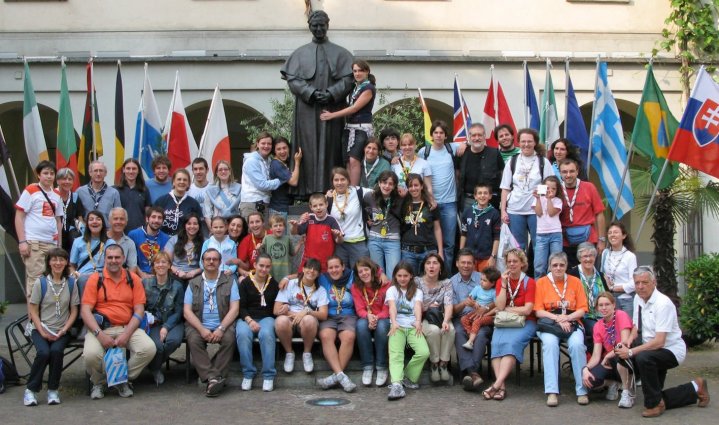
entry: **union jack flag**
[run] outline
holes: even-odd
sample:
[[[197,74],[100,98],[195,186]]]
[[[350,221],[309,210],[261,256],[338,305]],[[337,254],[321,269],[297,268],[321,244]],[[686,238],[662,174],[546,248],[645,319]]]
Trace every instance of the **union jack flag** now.
[[[453,140],[455,142],[466,142],[468,139],[468,130],[472,123],[470,114],[468,108],[460,90],[456,76],[455,75],[454,86],[454,110],[453,127],[454,131]]]

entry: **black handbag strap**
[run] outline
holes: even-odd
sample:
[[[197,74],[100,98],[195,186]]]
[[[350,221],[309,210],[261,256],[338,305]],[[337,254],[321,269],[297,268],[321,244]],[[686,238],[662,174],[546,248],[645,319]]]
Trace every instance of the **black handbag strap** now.
[[[90,260],[90,259],[95,257],[99,251],[102,244],[102,242],[95,246],[95,248],[91,251],[90,255],[86,258],[77,266],[76,270],[79,270],[87,264]]]
[[[56,216],[56,210],[55,206],[48,196],[47,194],[38,183],[38,187],[45,198],[49,204],[53,212],[53,216]]]

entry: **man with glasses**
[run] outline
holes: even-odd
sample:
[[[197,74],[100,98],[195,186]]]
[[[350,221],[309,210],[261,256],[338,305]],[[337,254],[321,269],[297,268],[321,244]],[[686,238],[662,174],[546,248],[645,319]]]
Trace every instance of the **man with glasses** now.
[[[633,274],[636,291],[634,302],[633,328],[628,341],[624,344],[618,343],[614,351],[618,357],[625,360],[631,360],[642,381],[645,409],[641,415],[648,418],[660,416],[665,410],[697,403],[699,407],[707,407],[710,400],[706,380],[700,377],[696,378],[692,381],[673,388],[662,390],[668,369],[678,366],[685,358],[686,348],[678,322],[676,308],[669,298],[657,290],[655,274],[650,266],[639,266]],[[632,346],[632,342],[639,338],[637,346]]]
[[[202,382],[208,383],[204,394],[208,397],[217,397],[225,385],[225,379],[234,353],[235,341],[235,322],[239,313],[239,290],[233,276],[219,272],[221,257],[220,251],[210,247],[202,256],[202,261],[204,272],[190,281],[186,290],[184,300],[185,335],[190,349],[192,363],[195,367]],[[206,346],[211,343],[220,345],[215,356],[210,357]]]

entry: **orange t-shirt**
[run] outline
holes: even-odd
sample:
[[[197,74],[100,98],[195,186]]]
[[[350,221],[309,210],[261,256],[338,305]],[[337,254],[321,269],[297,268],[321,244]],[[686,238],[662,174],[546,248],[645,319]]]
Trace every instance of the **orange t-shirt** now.
[[[534,310],[537,311],[541,310],[550,311],[561,308],[560,297],[555,290],[548,276],[542,276],[536,283]],[[557,288],[560,294],[563,293],[565,284],[567,285],[566,293],[564,299],[568,302],[567,309],[573,311],[580,309],[588,312],[588,305],[586,297],[581,281],[576,277],[570,275],[566,275],[566,283],[556,283]]]
[[[113,326],[123,326],[127,325],[132,317],[134,306],[140,304],[144,305],[146,302],[146,297],[143,285],[141,279],[135,274],[130,271],[130,275],[133,282],[133,288],[130,288],[126,276],[127,271],[123,270],[122,278],[117,282],[110,277],[103,268],[103,288],[98,290],[97,286],[99,274],[95,273],[89,277],[83,292],[82,304],[91,306],[93,310],[98,312],[107,317]],[[105,288],[107,291],[107,298],[105,298]]]

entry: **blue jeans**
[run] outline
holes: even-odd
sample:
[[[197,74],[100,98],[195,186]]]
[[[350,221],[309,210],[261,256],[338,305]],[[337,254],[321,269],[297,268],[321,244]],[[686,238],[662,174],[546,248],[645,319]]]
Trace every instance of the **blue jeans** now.
[[[257,321],[261,328],[259,332],[255,334],[244,320],[238,320],[236,324],[236,340],[238,349],[240,356],[240,361],[244,378],[251,379],[256,375],[257,370],[253,363],[253,354],[252,345],[254,336],[258,335],[262,360],[262,371],[263,379],[267,379],[272,380],[276,376],[275,361],[276,338],[273,317],[267,317]]]
[[[560,231],[555,233],[543,234],[536,234],[536,239],[533,238],[534,242],[534,273],[535,279],[545,275],[549,272],[548,267],[548,259],[551,254],[559,252],[562,252],[563,235]]]
[[[616,308],[625,312],[632,318],[633,316],[633,298],[621,298],[619,295],[621,294],[614,293],[616,300]]]
[[[421,275],[420,270],[421,264],[424,259],[428,254],[437,252],[436,250],[432,250],[426,251],[422,253],[416,253],[408,251],[402,250],[401,253],[401,260],[409,262],[413,267],[415,275]]]
[[[160,339],[160,332],[162,326],[151,327],[149,335],[155,344],[156,350],[155,356],[148,366],[151,371],[156,371],[161,370],[163,364],[182,343],[184,332],[184,325],[179,323],[168,331],[168,332],[163,343]]]
[[[559,373],[560,339],[553,334],[545,332],[537,332],[538,337],[542,340],[542,354],[544,369],[544,378],[545,394],[559,394]],[[584,343],[584,334],[581,328],[579,328],[571,334],[567,341],[575,383],[575,391],[577,396],[588,395],[588,390],[584,386],[582,380],[582,370],[586,364],[586,349]]]
[[[400,260],[401,255],[400,244],[400,240],[387,239],[372,237],[370,237],[368,243],[371,260],[380,266],[387,276],[392,276],[395,267]]]
[[[529,231],[532,241],[536,241],[536,215],[534,214],[525,215],[517,214],[509,214],[510,221],[509,225],[511,233],[515,238],[522,249],[526,252],[528,240],[526,236]]]
[[[445,269],[449,275],[450,274],[453,266],[453,260],[457,227],[457,206],[456,202],[438,204],[438,208],[440,216],[440,224],[442,232],[443,246]]]
[[[376,330],[370,330],[368,326],[368,320],[363,318],[358,318],[356,325],[356,338],[361,360],[361,365],[363,369],[368,369],[374,366],[379,369],[388,369],[388,334],[390,327],[390,319],[378,319]],[[372,336],[374,336],[374,345],[372,342]]]

